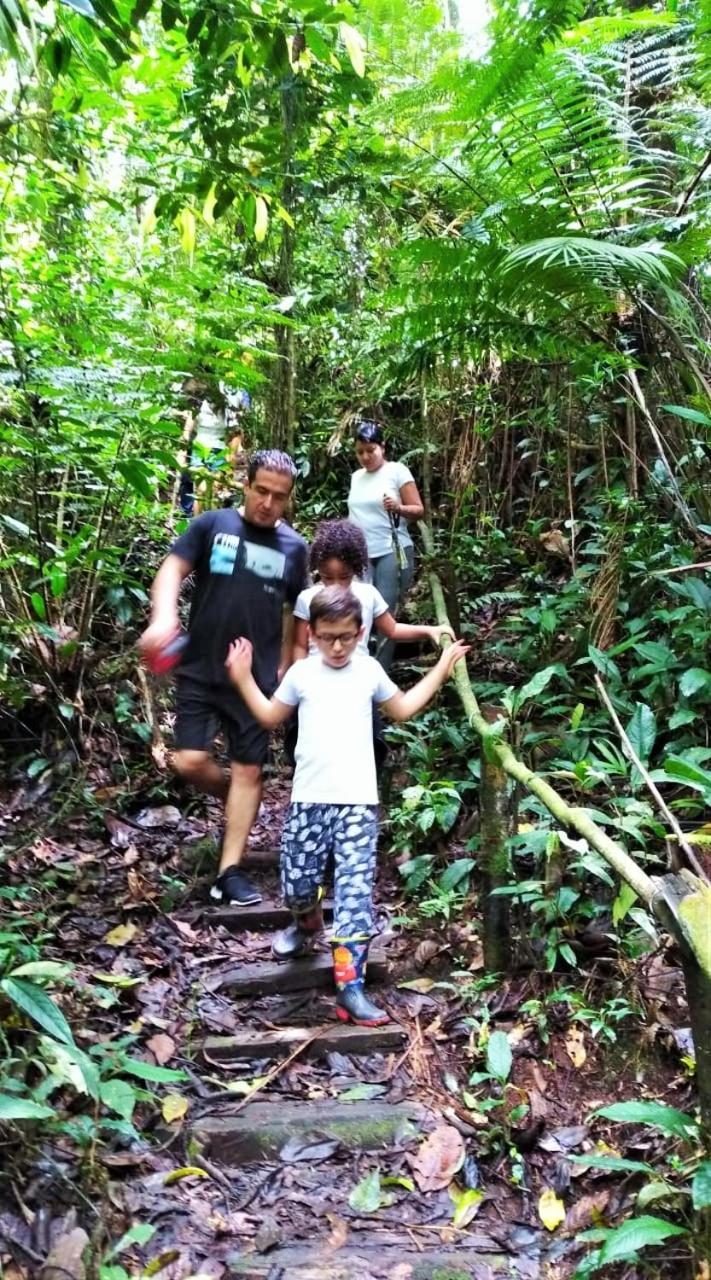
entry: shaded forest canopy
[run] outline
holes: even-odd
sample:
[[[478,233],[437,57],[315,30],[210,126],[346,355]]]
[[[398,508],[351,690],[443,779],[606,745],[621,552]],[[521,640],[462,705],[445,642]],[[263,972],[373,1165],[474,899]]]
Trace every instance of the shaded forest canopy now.
[[[703,0],[491,2],[474,37],[450,0],[294,0],[136,0],[0,0],[0,707],[8,809],[0,861],[10,866],[37,812],[50,825],[82,810],[101,831],[105,812],[174,796],[156,766],[164,705],[137,670],[134,642],[144,622],[151,575],[185,519],[178,502],[186,414],[230,414],[230,396],[243,392],[237,429],[245,449],[272,444],[292,452],[300,471],[293,519],[307,537],[322,518],[345,513],[355,419],[372,416],[388,424],[389,454],[414,470],[435,536],[431,555],[419,547],[421,568],[438,574],[451,623],[474,645],[468,671],[479,702],[505,711],[506,731],[519,757],[620,841],[652,876],[679,852],[647,782],[650,774],[707,872],[711,778],[709,634],[711,538],[711,298],[709,293],[711,14]],[[534,795],[508,794],[508,888],[518,961],[563,983],[570,1008],[580,973],[603,955],[618,975],[595,1013],[589,987],[582,1005],[601,1042],[641,1009],[619,984],[661,942],[657,921],[590,848],[564,831]],[[479,750],[455,697],[391,732],[394,781],[389,831],[414,927],[462,922],[477,886]],[[193,470],[207,504],[240,484],[227,465],[215,480],[197,451]],[[407,608],[416,619],[434,620],[425,572]],[[639,761],[632,763],[594,681],[598,676]],[[3,972],[38,958],[20,947],[8,945]],[[11,916],[19,897],[11,876],[0,900]]]

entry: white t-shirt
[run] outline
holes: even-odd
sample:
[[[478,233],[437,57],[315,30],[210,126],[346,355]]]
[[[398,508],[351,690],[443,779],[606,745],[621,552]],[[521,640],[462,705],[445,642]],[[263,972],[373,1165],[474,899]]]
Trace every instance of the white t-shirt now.
[[[355,652],[346,667],[332,668],[325,663],[320,654],[298,661],[289,669],[274,695],[282,704],[299,708],[298,738],[295,753],[296,766],[291,795],[291,801],[330,804],[378,804],[378,794],[372,735],[372,704],[386,701],[398,693],[398,688],[375,659]]]
[[[372,584],[354,580],[351,584],[350,589],[360,602],[362,609],[364,633],[355,651],[368,654],[368,643],[374,620],[381,616],[389,610],[389,606],[383,596]],[[310,617],[310,604],[315,594],[322,589],[320,583],[304,589],[299,595],[294,606],[294,616],[308,622]],[[309,655],[319,653],[318,647],[309,635]]]
[[[388,514],[383,505],[383,498],[387,495],[399,501],[401,488],[414,479],[408,467],[400,462],[386,461],[376,472],[369,472],[362,468],[352,473],[348,504],[349,518],[361,528],[366,538],[369,557],[373,559],[390,553],[393,549],[392,530]],[[405,520],[401,519],[398,529],[398,540],[402,546],[411,546],[412,542]]]

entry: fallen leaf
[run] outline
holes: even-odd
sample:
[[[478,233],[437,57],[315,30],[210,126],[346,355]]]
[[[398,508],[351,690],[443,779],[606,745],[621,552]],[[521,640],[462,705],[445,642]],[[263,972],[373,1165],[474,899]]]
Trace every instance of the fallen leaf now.
[[[587,1056],[584,1044],[584,1033],[582,1028],[573,1025],[569,1029],[565,1038],[565,1044],[566,1050],[574,1066],[579,1068],[583,1066],[586,1060]]]
[[[131,977],[127,975],[99,972],[95,972],[91,974],[94,979],[105,984],[115,986],[120,989],[126,989],[137,985],[144,981],[144,977]]]
[[[429,992],[436,984],[434,979],[425,977],[421,977],[396,984],[399,989],[413,990],[417,992],[425,994]]]
[[[461,1191],[454,1186],[450,1186],[449,1191],[450,1196],[455,1206],[452,1222],[453,1227],[464,1228],[473,1220],[477,1213],[484,1197],[484,1192],[472,1188]]]
[[[319,1143],[308,1141],[304,1142],[303,1138],[293,1135],[279,1151],[279,1158],[286,1163],[305,1161],[311,1163],[322,1160],[329,1159],[339,1148],[341,1144],[338,1140],[325,1140]]]
[[[147,1277],[153,1276],[158,1273],[181,1256],[180,1250],[174,1248],[163,1252],[149,1262],[145,1267],[142,1274]]]
[[[167,1123],[172,1123],[183,1118],[186,1114],[189,1108],[189,1100],[182,1096],[177,1094],[171,1093],[164,1098],[162,1105],[162,1113],[163,1117]]]
[[[260,1253],[266,1253],[277,1244],[281,1243],[283,1236],[281,1227],[274,1216],[266,1215],[263,1220],[254,1238],[256,1251]]]
[[[127,874],[127,884],[130,895],[136,901],[143,901],[155,897],[155,890],[148,881],[144,879],[134,867],[129,867]]]
[[[142,810],[131,820],[142,829],[152,829],[160,827],[168,827],[177,826],[182,820],[182,816],[179,810],[173,805],[166,805],[155,808]]]
[[[64,1280],[68,1277],[72,1277],[76,1280],[84,1280],[85,1270],[83,1255],[89,1244],[89,1238],[83,1229],[77,1227],[72,1230],[63,1234],[54,1242],[42,1268],[42,1272],[49,1276],[53,1273],[61,1274]]]
[[[326,1248],[334,1251],[341,1248],[346,1244],[349,1234],[350,1229],[347,1221],[334,1212],[327,1212],[325,1215],[330,1225],[331,1230],[329,1235],[324,1242]]]
[[[605,1188],[590,1194],[584,1195],[571,1206],[566,1215],[565,1228],[565,1234],[575,1235],[579,1232],[599,1223],[611,1197],[611,1188]]]
[[[408,1161],[412,1169],[418,1186],[421,1191],[440,1190],[448,1186],[457,1170],[461,1167],[465,1156],[465,1150],[462,1136],[453,1126],[441,1125],[426,1137],[416,1153],[408,1155]]]
[[[131,923],[117,926],[104,936],[103,942],[111,946],[120,947],[127,945],[133,939],[137,932],[137,926]]]
[[[186,922],[176,919],[171,916],[169,918],[174,926],[188,945],[195,945],[203,940],[201,935]]]
[[[165,1065],[174,1055],[176,1051],[175,1043],[171,1037],[163,1033],[158,1033],[146,1041],[146,1047],[151,1051],[159,1065]]]
[[[554,1231],[566,1218],[565,1205],[556,1195],[552,1188],[547,1188],[540,1196],[538,1204],[538,1214],[545,1227],[550,1231]]]
[[[206,1170],[200,1167],[194,1166],[184,1166],[168,1172],[163,1179],[163,1185],[167,1186],[185,1178],[192,1176],[204,1178],[210,1176]]]
[[[135,834],[134,828],[117,818],[111,815],[105,815],[104,820],[106,826],[110,834],[110,841],[111,845],[117,848],[127,848],[131,843]]]
[[[544,1096],[538,1089],[532,1087],[527,1090],[531,1119],[535,1121],[546,1118],[548,1114],[548,1105]]]
[[[425,967],[438,953],[440,949],[440,944],[431,939],[424,939],[417,947],[414,954],[414,961],[416,968],[421,969]]]

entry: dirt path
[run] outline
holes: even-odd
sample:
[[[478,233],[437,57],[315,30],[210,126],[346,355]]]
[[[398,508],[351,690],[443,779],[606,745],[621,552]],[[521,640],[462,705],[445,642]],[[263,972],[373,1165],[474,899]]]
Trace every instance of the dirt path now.
[[[475,931],[467,921],[441,922],[417,934],[392,924],[402,910],[398,878],[384,853],[377,895],[380,933],[370,969],[377,998],[391,1012],[392,1024],[367,1031],[335,1021],[328,942],[312,959],[276,966],[270,958],[271,932],[286,919],[278,900],[276,850],[288,784],[275,776],[267,789],[249,853],[249,869],[265,895],[260,906],[242,911],[208,907],[219,815],[181,800],[181,808],[150,801],[128,819],[105,815],[105,832],[79,818],[58,835],[28,841],[9,867],[22,883],[43,884],[43,925],[54,940],[47,954],[73,963],[73,989],[62,1002],[83,1047],[109,1052],[117,1045],[149,1065],[183,1073],[170,1083],[149,1083],[132,1117],[137,1135],[104,1132],[86,1151],[69,1135],[46,1141],[14,1175],[28,1218],[11,1199],[0,1217],[0,1238],[12,1233],[39,1257],[33,1216],[39,1204],[50,1217],[49,1244],[68,1237],[79,1219],[96,1240],[110,1267],[110,1248],[130,1226],[141,1227],[147,1239],[125,1247],[119,1262],[173,1280],[231,1275],[266,1280],[565,1280],[583,1252],[574,1237],[599,1220],[613,1220],[630,1202],[635,1187],[570,1164],[568,1154],[592,1149],[597,1136],[585,1119],[596,1105],[639,1089],[640,1056],[606,1053],[584,1036],[585,1064],[574,1064],[568,1043],[570,1009],[552,1006],[541,1023],[542,981],[537,974],[477,987],[482,965]],[[482,1038],[494,1027],[506,1031],[515,1054],[510,1085],[470,1085],[470,1074],[483,1066]],[[680,1106],[688,1105],[688,1087],[661,1055],[653,1091]],[[541,1226],[537,1203],[547,1188],[564,1200],[566,1220],[554,1233]],[[649,975],[668,1007],[676,1000],[676,971],[653,956]],[[102,1280],[128,1280],[125,1272],[107,1272]],[[69,1099],[66,1105],[78,1115],[83,1103]]]

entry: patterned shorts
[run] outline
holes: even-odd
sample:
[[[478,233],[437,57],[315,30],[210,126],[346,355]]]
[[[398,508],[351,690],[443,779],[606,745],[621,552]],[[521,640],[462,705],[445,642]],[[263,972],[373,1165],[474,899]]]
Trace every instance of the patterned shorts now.
[[[376,805],[336,805],[300,802],[292,802],[288,809],[282,837],[281,856],[281,873],[282,889],[287,905],[297,908],[305,907],[314,901],[324,881],[329,855],[334,858],[334,937],[342,939],[370,937],[373,929],[372,894],[375,870],[378,832]]]

